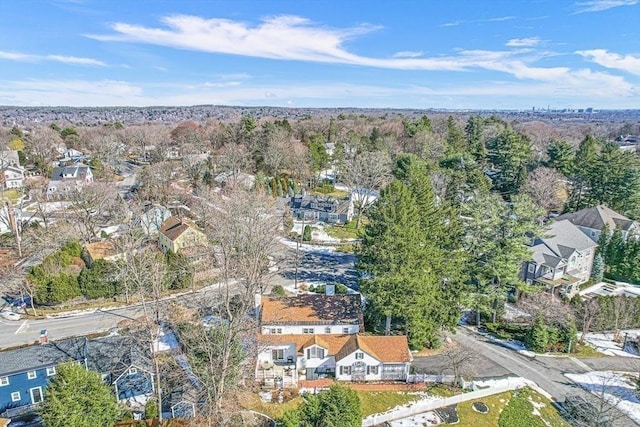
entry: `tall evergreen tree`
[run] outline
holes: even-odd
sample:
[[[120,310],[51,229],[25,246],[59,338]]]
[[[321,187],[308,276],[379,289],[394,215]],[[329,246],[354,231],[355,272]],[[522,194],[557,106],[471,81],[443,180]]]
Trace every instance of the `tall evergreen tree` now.
[[[438,346],[438,335],[441,329],[454,327],[459,316],[460,289],[461,251],[456,249],[459,233],[457,214],[449,208],[437,204],[429,176],[425,167],[411,167],[404,183],[396,179],[382,190],[380,197],[371,210],[361,245],[357,251],[358,267],[369,275],[363,282],[361,289],[372,304],[374,309],[386,317],[385,332],[390,332],[392,318],[398,318],[408,336],[413,347]]]
[[[548,146],[547,151],[548,158],[547,166],[555,169],[564,175],[568,177],[572,171],[574,155],[572,146],[567,141],[561,140],[555,140]]]
[[[453,116],[449,116],[447,122],[446,154],[450,156],[450,155],[461,154],[466,152],[467,148],[465,136],[458,126]]]
[[[44,427],[51,427],[64,426],[77,427],[112,426],[120,413],[115,396],[111,393],[111,389],[104,383],[98,374],[87,370],[81,364],[69,363],[58,366],[56,376],[48,384],[45,392],[46,398],[38,408]]]
[[[571,175],[571,191],[569,197],[568,206],[569,210],[574,211],[581,209],[586,206],[585,195],[589,187],[589,180],[593,173],[593,168],[598,155],[598,143],[591,135],[587,135],[584,140],[580,143],[579,147],[575,155]]]
[[[499,192],[504,195],[512,195],[517,194],[520,188],[524,183],[526,179],[528,166],[532,158],[532,152],[530,140],[525,134],[518,133],[507,127],[494,138],[489,141],[488,148],[488,159],[494,168],[493,183],[493,187]]]
[[[477,321],[480,322],[480,312],[492,312],[493,321],[495,320],[499,304],[506,296],[505,286],[516,285],[520,282],[519,274],[522,263],[530,257],[531,253],[526,245],[532,236],[541,235],[541,228],[537,219],[545,213],[526,196],[514,196],[511,203],[507,204],[497,194],[491,194],[461,206],[465,229],[464,247],[470,258],[468,271],[470,281],[476,288]]]
[[[469,151],[476,161],[483,165],[486,157],[486,149],[483,137],[484,120],[479,116],[473,116],[468,119],[465,129],[467,144]]]

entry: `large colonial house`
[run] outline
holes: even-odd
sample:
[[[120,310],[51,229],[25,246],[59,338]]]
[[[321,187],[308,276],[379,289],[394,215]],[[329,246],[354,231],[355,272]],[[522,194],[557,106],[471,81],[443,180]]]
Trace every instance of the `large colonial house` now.
[[[260,303],[259,315],[262,333],[257,337],[259,345],[255,378],[263,387],[296,387],[300,380],[314,380],[328,377],[346,381],[406,380],[412,359],[406,336],[376,336],[364,335],[361,296],[357,294],[337,295],[316,295],[311,294],[292,297],[266,298]]]
[[[523,280],[528,284],[535,284],[547,287],[551,292],[572,297],[579,291],[579,285],[587,281],[591,274],[593,260],[597,244],[583,233],[580,229],[567,220],[562,220],[553,223],[545,233],[547,237],[537,238],[533,241],[531,248],[533,254],[532,259],[524,263],[522,273]]]
[[[350,197],[338,199],[332,197],[315,195],[297,195],[289,199],[288,205],[293,217],[300,220],[304,219],[308,221],[322,221],[332,223],[343,224],[349,221],[353,218],[354,210],[353,202]]]
[[[304,294],[293,297],[282,298],[274,297],[266,297],[262,299],[260,314],[261,330],[263,334],[356,334],[364,331],[361,296],[357,294],[341,294],[335,295],[313,294]]]
[[[611,233],[617,229],[621,231],[623,239],[627,239],[630,235],[640,239],[640,224],[636,221],[630,219],[623,215],[616,212],[604,205],[598,205],[598,206],[587,208],[571,213],[564,214],[558,217],[557,220],[567,220],[578,227],[584,233],[596,242],[599,240],[602,230],[607,227]]]

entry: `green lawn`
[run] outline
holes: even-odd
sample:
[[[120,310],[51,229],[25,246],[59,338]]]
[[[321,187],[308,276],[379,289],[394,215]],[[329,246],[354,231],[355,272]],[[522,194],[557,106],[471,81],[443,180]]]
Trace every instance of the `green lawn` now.
[[[318,189],[310,190],[310,194],[315,195],[327,196],[335,198],[345,198],[349,196],[349,193],[346,191],[333,189],[335,190],[328,192],[323,192]]]
[[[362,413],[364,417],[376,413],[385,412],[399,405],[403,405],[420,399],[420,395],[403,392],[391,392],[387,391],[381,392],[373,392],[356,390],[361,402]],[[284,413],[287,410],[296,408],[303,400],[300,396],[281,404],[275,403],[264,403],[255,393],[249,396],[243,397],[242,406],[248,409],[265,414],[274,419],[280,418]]]
[[[533,390],[527,388],[517,391],[502,393],[462,403],[457,406],[460,421],[457,425],[461,427],[531,427],[538,426],[571,427],[568,423],[564,420],[548,399]],[[474,402],[481,402],[488,406],[489,410],[488,414],[482,414],[474,410],[472,406]]]
[[[355,239],[359,238],[358,232],[355,229],[338,226],[324,226],[324,231],[331,237],[342,240]]]
[[[376,392],[362,391],[358,390],[357,393],[360,399],[363,417],[377,413],[385,412],[397,406],[421,399],[419,395],[405,392],[390,392],[392,391]]]

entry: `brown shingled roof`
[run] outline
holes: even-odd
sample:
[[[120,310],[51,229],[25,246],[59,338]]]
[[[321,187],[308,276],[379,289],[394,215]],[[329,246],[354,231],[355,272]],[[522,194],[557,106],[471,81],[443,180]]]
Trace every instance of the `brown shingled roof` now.
[[[262,324],[308,324],[312,323],[333,324],[339,323],[363,325],[360,294],[352,294],[333,295],[329,296],[320,294],[306,294],[293,297],[278,298],[272,297],[265,297],[262,302],[261,319]]]
[[[190,228],[198,229],[191,221],[180,218],[173,216],[171,216],[164,221],[161,225],[159,231],[169,239],[174,242],[183,232]]]
[[[408,342],[406,336],[377,336],[355,335],[333,335],[329,334],[321,335],[291,334],[289,335],[267,334],[260,334],[257,341],[266,344],[295,344],[297,353],[302,355],[303,349],[315,344],[320,346],[328,350],[328,355],[336,356],[336,360],[340,360],[359,349],[384,363],[405,362],[410,362],[412,357],[408,347]]]

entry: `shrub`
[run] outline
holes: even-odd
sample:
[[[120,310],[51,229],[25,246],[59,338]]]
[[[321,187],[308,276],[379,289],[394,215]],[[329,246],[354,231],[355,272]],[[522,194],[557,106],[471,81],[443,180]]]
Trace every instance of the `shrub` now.
[[[310,242],[312,238],[312,230],[311,226],[307,225],[305,225],[303,232],[303,241]]]
[[[275,285],[272,289],[271,294],[277,296],[286,296],[286,293],[284,289],[281,285]]]
[[[155,400],[154,399],[150,399],[146,402],[145,407],[145,418],[148,419],[152,419],[157,417],[158,415],[158,406]]]
[[[543,316],[538,315],[532,327],[527,335],[526,344],[529,349],[535,352],[545,352],[549,341],[549,334],[548,329],[542,317]]]

